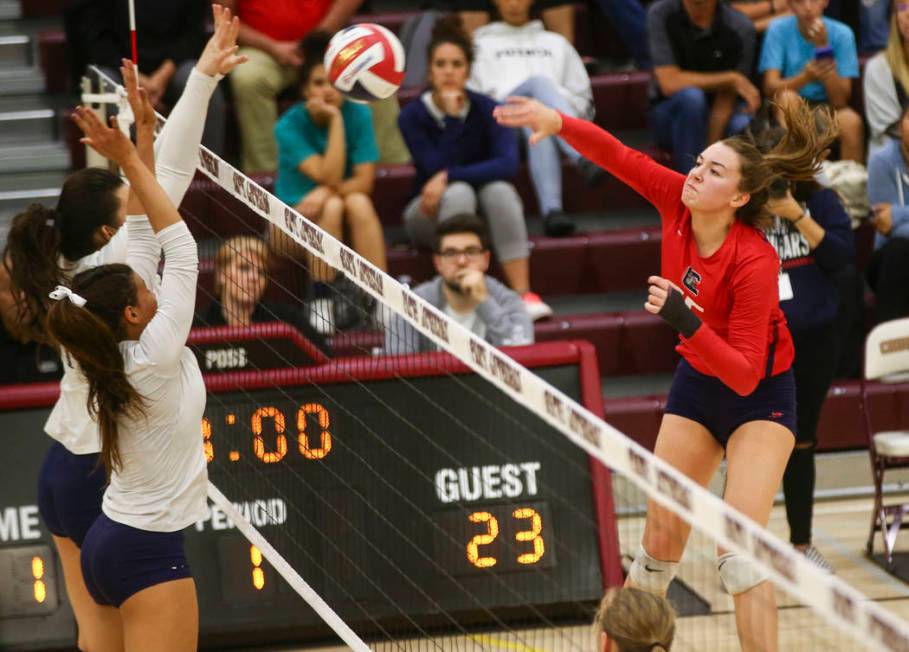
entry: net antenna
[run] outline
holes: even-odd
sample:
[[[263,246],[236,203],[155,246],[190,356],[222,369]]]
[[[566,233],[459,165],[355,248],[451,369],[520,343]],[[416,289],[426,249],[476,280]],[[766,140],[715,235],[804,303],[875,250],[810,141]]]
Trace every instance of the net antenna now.
[[[200,146],[199,171],[225,193],[302,247],[312,259],[341,272],[361,291],[404,320],[420,334],[554,429],[584,452],[727,549],[739,553],[771,577],[774,584],[801,601],[837,628],[853,637],[853,643],[877,650],[909,650],[909,625],[836,576],[826,574],[791,547],[607,423],[566,394],[469,331],[326,232],[209,150]],[[213,502],[226,512],[249,539],[259,545],[264,556],[312,608],[316,609],[338,636],[354,649],[367,649],[366,644],[328,606],[215,486],[210,484],[209,495]],[[111,94],[99,94],[83,100],[110,103]],[[95,68],[95,74],[108,85],[117,85]],[[274,374],[270,377],[277,386],[286,375]]]

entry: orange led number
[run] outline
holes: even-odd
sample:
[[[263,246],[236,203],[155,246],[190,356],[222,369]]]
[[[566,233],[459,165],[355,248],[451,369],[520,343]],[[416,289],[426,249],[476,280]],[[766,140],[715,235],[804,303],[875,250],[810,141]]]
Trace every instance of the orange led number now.
[[[251,424],[254,437],[254,452],[257,458],[266,463],[275,463],[281,461],[287,453],[287,440],[285,434],[285,418],[282,412],[273,406],[259,407],[251,416]],[[264,440],[262,434],[262,423],[265,418],[273,419],[276,435],[276,451],[266,453]]]
[[[252,577],[253,587],[258,590],[262,590],[265,585],[265,580],[264,571],[262,567],[263,557],[261,551],[254,545],[250,545],[250,559],[253,566]]]
[[[473,523],[485,523],[487,528],[487,533],[474,536],[467,545],[467,559],[475,566],[479,568],[488,568],[494,566],[497,562],[496,558],[492,557],[479,557],[479,546],[491,544],[499,534],[499,527],[497,519],[488,512],[474,512],[467,517]]]
[[[298,411],[297,420],[299,449],[301,454],[306,458],[312,460],[325,458],[332,449],[332,436],[328,429],[330,425],[330,418],[327,409],[319,403],[305,403]],[[320,429],[320,444],[318,448],[311,448],[309,444],[309,438],[306,432],[307,418],[310,414],[317,415]]]
[[[203,417],[201,425],[201,429],[203,438],[203,448],[207,464],[213,460],[214,454],[213,443],[211,442],[212,430],[211,422],[207,417]]]
[[[32,574],[34,579],[33,590],[34,600],[40,604],[44,603],[47,593],[46,585],[43,580],[45,571],[44,568],[44,563],[41,557],[34,556],[31,561]]]
[[[530,529],[516,533],[515,537],[518,542],[531,542],[533,547],[533,551],[519,555],[517,559],[518,563],[523,564],[532,564],[537,562],[543,556],[545,551],[544,540],[540,535],[542,530],[542,520],[540,515],[534,509],[525,507],[514,510],[513,517],[517,519],[530,519]]]

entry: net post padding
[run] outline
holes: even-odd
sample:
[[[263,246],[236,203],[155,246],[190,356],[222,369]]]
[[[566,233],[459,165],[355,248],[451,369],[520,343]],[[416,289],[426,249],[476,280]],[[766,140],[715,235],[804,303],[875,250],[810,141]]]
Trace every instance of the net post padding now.
[[[207,493],[212,502],[219,507],[245,537],[260,550],[263,556],[281,576],[349,647],[357,652],[369,652],[370,648],[331,608],[319,595],[274,548],[212,482],[208,481]]]
[[[400,315],[418,331],[541,418],[604,465],[623,474],[650,497],[729,550],[737,551],[767,571],[775,583],[871,650],[909,651],[909,625],[834,575],[826,574],[787,544],[666,463],[554,387],[455,322],[400,283],[325,232],[209,150],[200,145],[198,169],[258,215],[269,221],[318,259],[345,273],[356,285]]]

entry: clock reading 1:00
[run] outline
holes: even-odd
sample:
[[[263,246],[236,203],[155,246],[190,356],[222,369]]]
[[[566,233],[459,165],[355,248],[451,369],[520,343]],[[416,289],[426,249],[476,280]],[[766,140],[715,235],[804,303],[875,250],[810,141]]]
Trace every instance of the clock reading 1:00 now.
[[[456,575],[480,573],[487,571],[500,572],[531,571],[535,569],[552,568],[555,564],[555,534],[546,502],[514,503],[477,506],[443,512],[438,515],[438,521],[442,532],[435,533],[436,549],[441,559],[449,560],[445,567]]]
[[[250,413],[249,407],[239,408],[215,406],[203,418],[201,427],[206,459],[209,463],[215,461],[222,463],[244,461],[268,464],[301,460],[322,460],[329,456],[333,446],[331,413],[323,404],[318,402],[305,402],[297,405],[287,401],[255,406]]]

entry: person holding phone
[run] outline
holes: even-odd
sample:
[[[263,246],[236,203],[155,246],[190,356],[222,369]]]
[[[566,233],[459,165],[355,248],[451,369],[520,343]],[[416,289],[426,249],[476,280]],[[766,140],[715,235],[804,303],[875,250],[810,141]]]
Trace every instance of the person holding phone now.
[[[851,94],[852,79],[859,77],[859,70],[855,37],[848,25],[822,15],[830,0],[789,0],[788,5],[793,14],[772,21],[766,32],[760,56],[759,71],[764,74],[763,87],[764,93],[779,105],[788,103],[800,96],[813,105],[828,104],[835,110],[841,131],[839,140],[840,158],[864,162],[864,128],[862,119],[858,113],[848,106]]]

